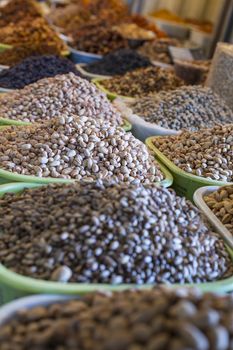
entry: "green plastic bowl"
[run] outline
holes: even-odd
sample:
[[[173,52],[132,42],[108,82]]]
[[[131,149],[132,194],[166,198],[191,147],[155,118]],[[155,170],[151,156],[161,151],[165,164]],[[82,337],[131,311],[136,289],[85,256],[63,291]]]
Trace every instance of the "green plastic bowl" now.
[[[116,99],[116,98],[120,98],[126,101],[130,101],[128,102],[134,101],[134,98],[128,96],[124,96],[118,95],[114,93],[111,92],[104,87],[101,83],[103,81],[108,79],[106,78],[99,79],[101,78],[97,79],[93,79],[92,81],[101,91],[105,93],[110,101],[112,101]]]
[[[175,190],[178,195],[183,196],[192,201],[193,201],[193,196],[196,190],[201,187],[206,186],[224,186],[229,185],[233,183],[230,183],[208,179],[198,176],[190,174],[182,170],[178,167],[176,165],[160,152],[158,148],[154,146],[153,141],[156,137],[154,136],[146,139],[146,144],[153,152],[156,158],[158,158],[162,164],[166,166],[171,173],[173,177],[173,184],[172,186]]]
[[[99,284],[71,283],[65,284],[63,283],[46,281],[23,276],[9,270],[0,263],[0,304],[4,304],[17,298],[33,294],[52,294],[75,295],[81,295],[98,290],[113,291],[120,291],[129,288],[133,288],[148,289],[152,287],[152,284],[144,285],[123,284],[121,285]],[[232,277],[217,281],[197,284],[188,284],[182,285],[188,287],[197,287],[204,291],[209,291],[219,293],[223,293],[233,291],[233,275]],[[21,193],[26,188],[34,188],[42,186],[42,185],[27,183],[13,183],[0,186],[0,198],[6,193]],[[226,247],[230,255],[233,261],[233,251]],[[170,285],[176,288],[182,286],[179,284]]]

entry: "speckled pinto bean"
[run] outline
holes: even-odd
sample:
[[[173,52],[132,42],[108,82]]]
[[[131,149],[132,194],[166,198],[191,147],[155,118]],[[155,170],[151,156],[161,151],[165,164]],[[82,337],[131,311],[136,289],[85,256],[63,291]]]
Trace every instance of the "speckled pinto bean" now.
[[[0,244],[0,259],[2,264],[11,270],[23,275],[41,279],[63,282],[98,283],[110,283],[116,285],[124,283],[144,284],[196,283],[219,280],[232,275],[232,262],[221,238],[206,226],[197,208],[184,198],[178,197],[173,190],[164,189],[156,185],[126,184],[99,180],[91,183],[84,182],[66,185],[62,184],[55,184],[35,189],[25,190],[21,195],[7,194],[0,201],[0,231],[2,232]]]
[[[95,85],[77,76],[73,73],[69,73],[62,75],[58,75],[54,77],[42,79],[25,87],[20,90],[16,90],[10,94],[5,95],[0,101],[0,112],[1,118],[5,118],[27,122],[42,122],[49,119],[71,113],[81,116],[101,118],[105,120],[111,120],[111,122],[119,125],[123,123],[121,116],[113,107],[105,95],[98,90]]]
[[[26,175],[32,175],[40,177],[48,177],[79,180],[84,179],[94,180],[100,178],[116,178],[124,182],[158,182],[164,179],[163,175],[158,164],[143,143],[135,138],[131,133],[127,133],[121,128],[103,119],[95,119],[84,116],[78,117],[70,114],[47,121],[42,124],[34,124],[23,127],[11,127],[0,134],[0,168],[19,174]]]

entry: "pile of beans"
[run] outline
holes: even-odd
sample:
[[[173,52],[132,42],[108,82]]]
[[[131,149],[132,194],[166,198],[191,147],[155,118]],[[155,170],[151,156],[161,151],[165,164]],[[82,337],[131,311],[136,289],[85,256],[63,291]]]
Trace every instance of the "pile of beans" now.
[[[123,74],[127,72],[138,68],[151,66],[150,60],[144,57],[139,54],[134,50],[126,49],[122,49],[117,51],[116,51],[105,56],[99,61],[89,64],[85,66],[85,70],[91,73],[103,75],[107,75],[111,76],[112,75]]]
[[[153,144],[167,157],[176,165],[181,169],[191,174],[192,174],[210,179],[228,182],[233,182],[233,124],[223,125],[225,126],[217,125],[210,129],[203,129],[197,132],[183,131],[180,135],[176,136],[158,137],[153,140]]]
[[[101,55],[105,55],[111,52],[124,48],[128,48],[129,46],[128,40],[122,37],[117,31],[113,29],[111,25],[107,25],[99,20],[95,20],[81,26],[75,30],[71,33],[74,40],[74,47],[79,50],[87,52]],[[95,29],[98,27],[98,30]]]
[[[163,176],[158,166],[144,144],[135,138],[131,134],[103,119],[97,119],[89,118],[85,116],[79,117],[64,114],[61,117],[48,121],[43,124],[34,124],[24,127],[11,127],[0,134],[0,168],[16,173],[26,175],[34,175],[40,177],[49,177],[80,180],[84,178],[89,179],[115,177],[121,181],[132,182],[140,181],[145,182],[151,182],[163,180]]]
[[[33,122],[44,121],[65,114],[72,113],[76,115],[108,120],[115,124],[122,124],[123,122],[120,114],[114,108],[108,100],[105,94],[101,93],[94,85],[86,80],[79,77],[72,73],[62,75],[58,75],[54,77],[41,79],[35,83],[29,85],[20,90],[16,90],[1,97],[0,114],[1,118],[5,118],[27,122]]]
[[[198,86],[186,86],[170,91],[164,91],[156,95],[154,95],[143,97],[130,104],[130,106],[133,112],[143,118],[146,122],[154,123],[162,127],[177,130],[186,129],[194,131],[204,128],[212,127],[218,123],[225,124],[233,122],[233,113],[223,100],[209,88]]]
[[[18,311],[7,323],[0,328],[0,340],[3,350],[39,350],[62,349],[71,350],[75,349],[84,350],[141,350],[145,349],[152,350],[181,350],[185,349],[200,350],[230,350],[233,341],[232,332],[232,295],[223,296],[211,293],[205,294],[196,289],[189,289],[179,288],[175,290],[161,287],[143,291],[129,290],[118,293],[97,293],[89,294],[79,299],[60,302],[54,302],[46,306],[38,306],[31,309]]]
[[[1,29],[0,34],[0,43],[12,45],[18,45],[29,44],[29,43],[33,46],[39,46],[45,42],[49,46],[55,46],[60,52],[67,51],[67,48],[65,44],[43,18],[37,18],[33,20],[27,18],[17,23],[17,26],[13,23],[8,24],[7,26]]]
[[[172,60],[168,49],[169,46],[179,46],[179,42],[175,39],[167,38],[162,38],[164,39],[155,40],[152,42],[148,42],[143,44],[143,46],[138,49],[138,52],[143,55],[147,57],[151,60],[158,61],[168,64],[172,64]]]
[[[59,74],[65,74],[71,72],[78,75],[79,74],[74,64],[70,60],[58,56],[48,55],[43,56],[29,57],[18,64],[9,69],[6,69],[0,72],[0,86],[4,88],[14,89],[18,89],[22,88],[27,85],[35,82],[43,78],[47,77],[51,77],[55,76]]]
[[[31,20],[31,19],[36,18],[41,16],[39,12],[35,2],[32,0],[12,0],[3,7],[0,8],[0,26],[1,28],[8,25],[10,23],[15,23],[15,24],[22,20],[26,17]]]
[[[140,97],[148,95],[152,93],[156,93],[160,91],[167,90],[172,90],[183,85],[184,84],[182,80],[178,78],[172,70],[164,69],[157,67],[147,67],[145,68],[140,68],[133,71],[127,73],[122,76],[117,76],[110,79],[106,79],[100,82],[104,88],[115,94],[124,96],[133,97]]]
[[[226,186],[222,187],[217,191],[205,196],[204,199],[207,205],[233,235],[233,185],[229,186]]]
[[[0,250],[1,262],[8,268],[20,274],[36,278],[64,282],[111,283],[111,284],[132,283],[140,284],[149,283],[197,283],[222,279],[232,274],[232,263],[221,238],[205,225],[197,208],[184,198],[176,196],[175,192],[155,185],[129,184],[99,181],[90,183],[84,182],[66,185],[62,184],[55,184],[34,189],[25,190],[21,195],[7,194],[0,201],[0,229],[1,233]]]

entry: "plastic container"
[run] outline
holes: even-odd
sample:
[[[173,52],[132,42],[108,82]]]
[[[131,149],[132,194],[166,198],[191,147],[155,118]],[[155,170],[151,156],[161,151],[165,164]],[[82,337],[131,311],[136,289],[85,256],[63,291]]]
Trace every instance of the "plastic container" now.
[[[77,50],[73,48],[69,47],[70,52],[70,56],[71,60],[75,63],[86,63],[86,64],[94,62],[101,60],[103,56],[95,54],[85,52]]]
[[[106,79],[101,78],[103,79],[93,79],[92,81],[102,92],[106,93],[106,94],[110,101],[112,101],[116,99],[117,98],[121,98],[122,100],[129,101],[129,102],[134,100],[134,98],[125,96],[118,95],[114,93],[111,92],[105,88],[104,87],[101,83],[101,82]]]
[[[130,102],[128,103],[118,98],[113,101],[113,105],[120,111],[124,118],[126,118],[132,125],[132,132],[134,136],[144,142],[148,137],[153,136],[177,135],[179,132],[175,130],[169,129],[164,128],[154,123],[146,122],[143,118],[138,115],[133,113],[133,111],[130,107]]]
[[[233,236],[230,232],[225,226],[217,217],[208,206],[205,201],[204,197],[209,195],[212,193],[217,191],[220,187],[221,186],[207,186],[205,187],[200,188],[196,191],[195,191],[193,199],[194,199],[194,202],[199,209],[203,212],[207,219],[214,228],[222,237],[225,241],[228,246],[233,250]]]
[[[224,186],[228,185],[233,184],[228,182],[216,181],[202,177],[196,176],[188,173],[182,170],[178,167],[165,156],[154,146],[152,141],[156,138],[151,136],[150,138],[146,139],[146,143],[149,148],[154,152],[156,158],[158,158],[161,163],[166,166],[171,173],[173,177],[173,184],[172,186],[175,190],[178,195],[183,196],[192,201],[194,193],[198,188],[206,186]]]
[[[124,284],[120,285],[100,284],[69,283],[68,284],[46,281],[23,276],[11,271],[0,264],[0,304],[3,304],[20,297],[32,294],[51,294],[80,295],[86,294],[86,293],[100,290],[104,291],[120,291],[129,288],[139,288],[143,289],[152,287],[152,285],[142,285]],[[197,284],[189,284],[183,285],[191,287],[195,286],[204,291],[221,292],[226,292],[233,291],[233,275],[232,277],[217,281]],[[13,183],[13,184],[4,185],[0,186],[0,196],[3,196],[6,192],[20,193],[23,189],[37,187],[42,185]],[[233,251],[228,248],[227,249],[233,260]],[[180,284],[169,285],[172,287],[180,287]]]
[[[18,300],[13,301],[6,305],[0,308],[0,327],[1,327],[11,319],[19,310],[26,309],[28,310],[35,307],[40,306],[45,306],[49,305],[53,303],[62,302],[70,299],[74,299],[75,297],[64,296],[54,295],[35,295],[33,296],[25,297]]]

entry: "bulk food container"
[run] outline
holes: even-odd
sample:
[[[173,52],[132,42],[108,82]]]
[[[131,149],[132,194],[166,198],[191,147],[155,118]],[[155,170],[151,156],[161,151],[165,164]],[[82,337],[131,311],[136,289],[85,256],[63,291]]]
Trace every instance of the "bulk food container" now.
[[[63,283],[41,280],[23,276],[11,271],[2,265],[0,263],[0,304],[3,304],[20,297],[32,294],[53,294],[76,295],[82,295],[86,293],[99,290],[112,291],[120,291],[129,288],[151,288],[152,285],[140,285],[140,286],[129,284],[116,285],[104,284],[69,283],[65,284]],[[196,286],[204,291],[221,292],[226,292],[233,291],[233,275],[232,277],[217,281],[197,284],[187,284],[184,286]],[[13,184],[4,185],[0,186],[0,196],[2,196],[6,193],[12,192],[17,194],[21,192],[26,188],[35,188],[43,185],[23,183],[19,184],[11,183]],[[226,247],[226,248],[233,259],[233,251]],[[178,283],[171,286],[176,287],[180,286]]]
[[[210,194],[219,190],[220,186],[205,186],[195,191],[193,199],[197,207],[202,211],[209,222],[213,227],[222,237],[231,249],[233,249],[233,237],[229,230],[225,227],[225,226],[217,217],[210,208],[209,208],[204,199],[204,197],[210,195]]]
[[[166,166],[171,173],[173,177],[173,187],[178,195],[183,196],[192,201],[194,193],[198,188],[205,186],[225,186],[233,183],[225,182],[214,180],[209,179],[191,174],[186,172],[178,167],[163,154],[159,149],[155,147],[153,143],[154,137],[150,137],[146,139],[146,145],[151,149],[155,156],[165,166]]]

